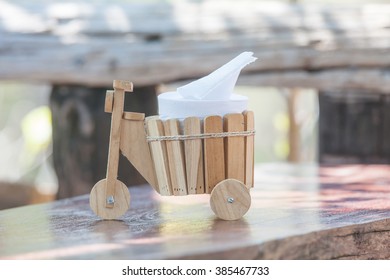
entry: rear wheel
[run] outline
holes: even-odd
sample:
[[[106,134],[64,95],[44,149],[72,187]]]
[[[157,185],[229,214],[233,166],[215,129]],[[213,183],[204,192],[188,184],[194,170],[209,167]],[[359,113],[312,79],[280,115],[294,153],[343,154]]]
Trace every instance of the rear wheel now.
[[[249,190],[246,185],[239,181],[234,179],[227,179],[222,181],[215,186],[211,193],[210,204],[211,208],[216,215],[220,218],[224,220],[235,220],[239,219],[245,215],[249,209],[251,204],[251,198]]]

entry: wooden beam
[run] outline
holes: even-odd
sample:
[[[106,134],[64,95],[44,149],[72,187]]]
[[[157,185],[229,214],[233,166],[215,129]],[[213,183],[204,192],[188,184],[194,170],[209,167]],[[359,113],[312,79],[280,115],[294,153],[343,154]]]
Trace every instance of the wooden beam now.
[[[370,92],[389,94],[390,92],[390,71],[385,69],[363,69],[359,70],[349,69],[330,69],[330,70],[315,72],[299,71],[280,71],[265,73],[259,73],[247,75],[242,75],[239,80],[239,85],[264,86],[297,88],[295,87],[305,88],[309,88],[343,90],[364,90]]]
[[[105,86],[115,79],[131,79],[136,86],[148,85],[199,77],[206,75],[244,50],[253,51],[259,60],[246,68],[244,73],[268,73],[272,76],[275,71],[332,71],[336,68],[348,70],[352,68],[365,70],[390,68],[390,29],[389,4],[367,5],[292,5],[278,2],[265,4],[257,1],[237,1],[229,0],[222,6],[216,1],[208,0],[199,2],[183,1],[172,3],[159,2],[129,3],[106,1],[96,5],[85,2],[72,3],[43,1],[36,1],[28,6],[23,0],[0,1],[0,75],[0,80],[15,80],[36,81],[55,84],[81,84],[89,86]],[[306,83],[316,86],[317,79],[312,79]],[[280,86],[290,86],[289,82]]]

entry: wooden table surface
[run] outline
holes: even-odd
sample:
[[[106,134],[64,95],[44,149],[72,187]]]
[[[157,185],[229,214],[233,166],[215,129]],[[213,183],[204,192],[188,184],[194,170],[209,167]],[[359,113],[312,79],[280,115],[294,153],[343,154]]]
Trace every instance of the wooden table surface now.
[[[0,259],[223,259],[390,259],[390,166],[368,166],[358,165],[323,167],[312,165],[283,165],[277,164],[256,166],[255,187],[251,192],[252,207],[242,220],[228,222],[216,219],[209,206],[209,195],[181,197],[162,197],[148,186],[131,187],[131,208],[121,220],[111,221],[100,220],[89,208],[88,196],[82,196],[46,204],[28,206],[0,211]]]

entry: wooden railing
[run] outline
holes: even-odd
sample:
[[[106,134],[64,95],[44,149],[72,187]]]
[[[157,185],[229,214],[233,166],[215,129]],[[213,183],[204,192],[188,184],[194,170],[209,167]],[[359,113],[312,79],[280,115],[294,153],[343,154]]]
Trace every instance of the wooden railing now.
[[[54,84],[79,84],[93,86],[107,86],[115,79],[131,79],[136,86],[152,85],[202,76],[210,72],[244,50],[252,50],[259,59],[258,63],[251,65],[240,80],[241,84],[287,87],[308,87],[322,89],[364,89],[382,93],[390,93],[389,55],[390,39],[390,4],[346,5],[293,5],[277,2],[249,1],[203,1],[131,1],[100,1],[98,5],[87,1],[71,3],[63,1],[35,1],[29,4],[25,1],[8,1],[0,0],[0,79],[43,81]]]

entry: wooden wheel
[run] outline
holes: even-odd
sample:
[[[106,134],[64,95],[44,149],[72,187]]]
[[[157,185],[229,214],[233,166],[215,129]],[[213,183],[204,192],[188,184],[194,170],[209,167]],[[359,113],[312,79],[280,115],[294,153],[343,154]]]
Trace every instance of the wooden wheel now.
[[[243,183],[237,180],[233,179],[227,179],[222,181],[215,186],[211,193],[210,204],[211,208],[216,215],[220,218],[224,220],[236,220],[241,218],[249,210],[251,203],[251,198],[249,190]]]
[[[100,217],[104,219],[109,220],[115,219],[121,216],[129,209],[130,203],[130,194],[126,185],[122,182],[118,180],[115,181],[115,196],[110,198],[106,197],[107,182],[106,178],[96,183],[91,191],[90,196],[90,206],[94,213]],[[108,208],[106,205],[107,199],[113,199],[113,207]]]

